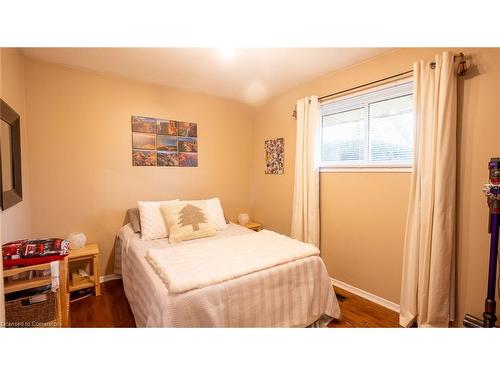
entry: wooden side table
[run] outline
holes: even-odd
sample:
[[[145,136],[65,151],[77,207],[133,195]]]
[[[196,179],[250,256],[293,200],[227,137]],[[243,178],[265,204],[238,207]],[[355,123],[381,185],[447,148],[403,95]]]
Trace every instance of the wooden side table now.
[[[68,267],[68,257],[66,257],[59,261],[59,288],[56,295],[56,316],[54,322],[60,327],[70,327],[69,308],[69,297],[67,293],[67,284],[66,286]],[[50,275],[40,277],[31,279],[10,280],[4,281],[4,293],[11,293],[48,285],[51,285],[52,279]],[[46,271],[50,270],[50,263],[44,263],[35,265],[15,268],[4,270],[3,275],[5,279],[25,272],[34,271]]]
[[[88,244],[82,248],[69,251],[68,260],[69,275],[68,292],[69,293],[86,288],[93,288],[96,296],[100,296],[99,266],[99,249],[97,244]],[[77,272],[78,265],[86,261],[88,261],[89,277],[84,279],[74,277]]]
[[[245,225],[244,226],[249,229],[253,230],[257,232],[261,230],[262,228],[262,224],[253,222],[250,222]]]

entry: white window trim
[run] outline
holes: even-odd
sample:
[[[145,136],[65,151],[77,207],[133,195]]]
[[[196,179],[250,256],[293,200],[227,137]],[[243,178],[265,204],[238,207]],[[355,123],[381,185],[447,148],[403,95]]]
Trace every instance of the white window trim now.
[[[338,166],[332,167],[324,166],[319,168],[319,173],[412,173],[412,167],[410,166],[400,167],[396,166],[378,167],[374,166],[350,167],[336,167]]]
[[[403,165],[393,164],[388,165],[378,164],[363,165],[349,164],[342,165],[338,163],[334,164],[325,162],[320,162],[319,169],[320,173],[412,173],[413,169],[413,165],[401,164]],[[413,81],[413,76],[409,76],[401,79],[396,80],[383,84],[378,85],[362,90],[357,90],[350,94],[343,95],[321,102],[321,105],[329,104],[338,101],[384,89]]]

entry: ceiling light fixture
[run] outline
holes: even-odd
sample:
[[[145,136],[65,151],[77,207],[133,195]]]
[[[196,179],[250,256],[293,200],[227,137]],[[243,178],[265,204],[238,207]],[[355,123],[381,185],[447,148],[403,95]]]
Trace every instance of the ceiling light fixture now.
[[[234,60],[235,56],[235,52],[233,48],[220,48],[219,50],[219,54],[222,60],[228,62]]]

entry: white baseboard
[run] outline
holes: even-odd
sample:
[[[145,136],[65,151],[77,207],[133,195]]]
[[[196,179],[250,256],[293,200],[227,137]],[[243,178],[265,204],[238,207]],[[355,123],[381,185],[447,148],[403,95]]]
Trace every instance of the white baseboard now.
[[[100,276],[100,283],[102,283],[113,280],[117,280],[122,278],[121,275],[115,274],[108,274],[110,275],[106,275]]]
[[[347,291],[357,295],[370,301],[378,304],[391,310],[400,313],[400,306],[393,302],[385,299],[363,290],[350,285],[341,281],[335,279],[330,277],[332,285],[336,286]]]

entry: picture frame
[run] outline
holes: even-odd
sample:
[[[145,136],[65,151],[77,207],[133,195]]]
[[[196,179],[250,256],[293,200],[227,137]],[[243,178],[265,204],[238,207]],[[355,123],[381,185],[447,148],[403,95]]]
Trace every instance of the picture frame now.
[[[264,144],[265,156],[265,174],[269,174],[280,175],[284,174],[284,138],[276,138],[274,139],[265,140]]]

